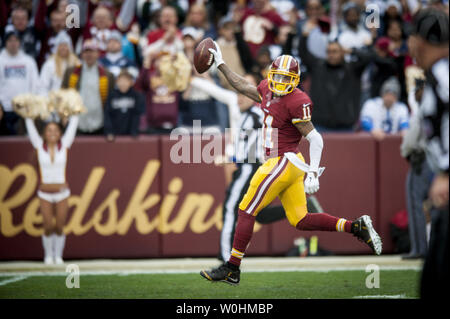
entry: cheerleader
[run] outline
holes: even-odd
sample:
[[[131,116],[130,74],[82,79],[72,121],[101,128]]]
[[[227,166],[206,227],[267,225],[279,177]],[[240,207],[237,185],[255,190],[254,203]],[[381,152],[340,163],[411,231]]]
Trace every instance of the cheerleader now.
[[[66,179],[67,152],[73,143],[77,128],[79,116],[75,115],[70,117],[66,130],[64,134],[61,126],[55,122],[49,122],[44,126],[42,137],[39,134],[32,119],[28,118],[25,119],[26,126],[30,140],[34,148],[37,150],[40,173],[41,183],[38,189],[37,194],[40,200],[40,209],[43,217],[44,233],[42,236],[42,242],[44,250],[44,264],[63,264],[62,258],[65,242],[65,235],[63,231],[68,210],[68,199],[70,192]],[[57,221],[54,223],[53,218]]]

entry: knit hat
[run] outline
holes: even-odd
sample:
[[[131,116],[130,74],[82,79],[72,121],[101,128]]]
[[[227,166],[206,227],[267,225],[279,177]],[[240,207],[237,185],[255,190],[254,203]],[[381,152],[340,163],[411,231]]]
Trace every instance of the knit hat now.
[[[188,36],[192,37],[195,41],[198,41],[202,39],[204,35],[204,31],[202,29],[198,29],[194,27],[190,27],[189,25],[189,27],[185,27],[182,31],[182,35],[183,37]]]
[[[107,41],[109,41],[113,39],[114,39],[120,42],[121,44],[122,40],[122,35],[119,31],[115,30],[112,30],[107,39]]]
[[[395,95],[398,99],[400,95],[400,90],[401,90],[399,81],[394,77],[390,77],[389,79],[384,82],[382,86],[380,91],[380,95],[382,96],[387,93],[391,93]]]
[[[350,11],[351,9],[358,10],[356,11],[360,12],[360,10],[357,4],[351,1],[345,3],[342,8],[343,15],[346,16],[349,10]]]
[[[444,12],[440,10],[433,8],[427,8],[418,11],[415,15],[413,21],[413,27],[412,34],[419,36],[424,39],[428,42],[435,45],[441,45],[449,43],[449,16]]]
[[[6,43],[11,36],[15,36],[19,41],[21,40],[20,36],[18,32],[14,30],[9,30],[11,31],[6,32],[4,38],[4,43]]]
[[[63,30],[59,32],[55,38],[54,43],[54,45],[52,50],[53,54],[57,49],[60,44],[64,44],[64,43],[68,45],[71,52],[73,52],[72,40],[66,31]]]

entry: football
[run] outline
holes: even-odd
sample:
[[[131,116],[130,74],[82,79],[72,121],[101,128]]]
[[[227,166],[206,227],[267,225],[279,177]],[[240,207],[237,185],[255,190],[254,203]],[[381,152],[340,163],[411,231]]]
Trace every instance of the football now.
[[[197,46],[195,50],[194,57],[194,66],[198,73],[203,73],[209,69],[213,63],[214,62],[214,58],[213,54],[208,51],[209,47],[215,49],[215,45],[212,39],[208,37],[200,42]]]

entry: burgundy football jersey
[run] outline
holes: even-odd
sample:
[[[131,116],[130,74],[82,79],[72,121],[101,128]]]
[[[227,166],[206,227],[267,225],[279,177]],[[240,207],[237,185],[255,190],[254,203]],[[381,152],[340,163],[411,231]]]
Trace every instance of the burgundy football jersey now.
[[[296,87],[291,93],[281,97],[273,96],[273,92],[269,90],[267,79],[260,82],[257,88],[262,100],[260,107],[264,113],[263,132],[263,146],[265,149],[265,156],[270,157],[282,156],[286,152],[299,153],[299,143],[302,137],[301,133],[297,129],[294,124],[311,120],[312,104],[311,100],[307,94]]]

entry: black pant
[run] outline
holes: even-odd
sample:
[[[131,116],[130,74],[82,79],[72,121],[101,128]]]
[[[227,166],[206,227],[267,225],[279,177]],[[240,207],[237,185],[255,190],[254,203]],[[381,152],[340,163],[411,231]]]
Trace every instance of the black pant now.
[[[449,248],[448,246],[449,208],[448,205],[445,209],[432,211],[432,222],[431,235],[426,259],[423,268],[421,282],[421,298],[426,299],[433,300],[448,298],[449,294],[448,259]]]
[[[20,117],[14,112],[5,112],[4,111],[2,120],[0,122],[0,135],[18,135],[19,133]]]

